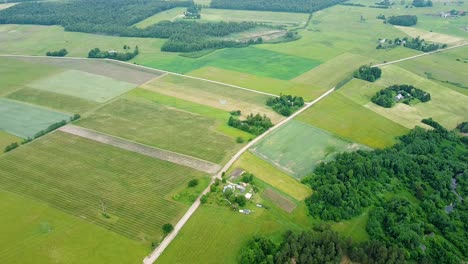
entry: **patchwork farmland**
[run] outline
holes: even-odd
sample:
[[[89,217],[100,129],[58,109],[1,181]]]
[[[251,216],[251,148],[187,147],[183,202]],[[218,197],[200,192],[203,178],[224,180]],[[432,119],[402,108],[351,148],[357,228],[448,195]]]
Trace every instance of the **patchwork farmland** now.
[[[0,151],[0,191],[0,263],[180,263],[299,263],[350,263],[397,262],[420,263],[467,262],[464,215],[466,211],[466,139],[462,139],[468,119],[468,46],[453,47],[467,42],[467,3],[433,1],[430,6],[416,7],[418,1],[386,3],[369,0],[280,0],[250,0],[140,1],[136,4],[121,0],[93,1],[93,9],[83,0],[70,1],[0,3]],[[377,92],[394,84],[408,84],[431,94],[431,100],[424,103],[415,100],[407,105],[390,96],[394,107],[384,108],[370,101]],[[426,54],[421,48],[395,44],[377,48],[381,41],[418,37],[441,48],[444,43],[451,49]],[[354,74],[361,65],[378,65],[382,75],[366,82],[366,74]],[[391,16],[417,15],[417,24],[410,26],[392,26]],[[31,140],[39,132],[64,119],[70,123]],[[294,106],[303,100],[302,109]]]

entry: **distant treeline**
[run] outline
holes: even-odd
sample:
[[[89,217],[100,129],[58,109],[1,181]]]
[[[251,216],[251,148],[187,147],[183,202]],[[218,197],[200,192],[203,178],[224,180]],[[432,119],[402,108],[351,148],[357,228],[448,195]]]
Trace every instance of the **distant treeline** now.
[[[126,52],[106,51],[101,51],[99,48],[95,48],[91,50],[88,54],[88,58],[106,58],[118,60],[123,61],[127,61],[132,59],[139,54],[139,50],[138,46],[136,46],[133,52]]]
[[[403,46],[409,48],[425,52],[430,52],[435,51],[441,48],[446,48],[448,44],[439,44],[435,43],[427,42],[419,37],[413,38],[403,37],[405,38],[399,39],[401,38],[396,38],[393,40],[390,39],[386,40],[379,40],[379,45],[375,48],[380,49],[386,49],[395,47],[399,46]]]
[[[244,42],[225,40],[221,38],[230,34],[245,31],[259,25],[251,22],[221,22],[199,23],[192,21],[178,21],[172,22],[164,21],[143,29],[136,28],[131,25],[155,13],[179,6],[193,6],[193,1],[174,1],[168,2],[164,1],[142,0],[131,1],[117,0],[101,1],[83,0],[81,1],[59,2],[23,3],[0,11],[0,24],[29,24],[52,25],[61,25],[68,31],[113,35],[125,37],[160,38],[170,39],[162,46],[162,51],[183,52],[189,52],[217,48],[246,46],[252,44],[261,43],[261,39]]]
[[[263,1],[255,0],[212,0],[210,7],[212,8],[227,9],[249,10],[270,11],[294,12],[301,13],[308,13],[317,11],[332,6],[345,2],[347,0],[261,0]]]

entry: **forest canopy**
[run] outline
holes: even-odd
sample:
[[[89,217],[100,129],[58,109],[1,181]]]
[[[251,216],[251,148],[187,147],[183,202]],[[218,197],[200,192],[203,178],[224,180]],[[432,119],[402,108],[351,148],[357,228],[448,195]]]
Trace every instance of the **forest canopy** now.
[[[317,11],[335,5],[345,2],[347,0],[264,0],[260,1],[256,0],[212,0],[210,6],[211,8],[230,9],[249,10],[272,11],[292,12],[301,13],[309,13]]]

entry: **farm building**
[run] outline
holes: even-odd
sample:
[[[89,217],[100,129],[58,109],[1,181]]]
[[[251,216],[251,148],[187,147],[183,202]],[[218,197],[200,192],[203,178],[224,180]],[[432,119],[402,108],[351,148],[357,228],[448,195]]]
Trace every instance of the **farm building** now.
[[[399,95],[395,96],[395,100],[398,101],[402,100],[403,98],[404,100],[404,96],[401,94],[397,94]]]
[[[252,198],[253,194],[251,193],[246,193],[245,196],[247,200],[250,200]]]

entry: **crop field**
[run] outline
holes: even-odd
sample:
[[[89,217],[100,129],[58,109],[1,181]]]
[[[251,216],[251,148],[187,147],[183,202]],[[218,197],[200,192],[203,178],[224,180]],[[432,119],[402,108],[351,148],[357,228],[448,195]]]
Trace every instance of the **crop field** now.
[[[7,95],[7,94],[22,88],[29,82],[39,78],[54,74],[61,71],[57,68],[49,66],[44,66],[38,67],[38,65],[33,63],[23,62],[3,57],[0,57],[0,97]]]
[[[253,113],[265,114],[272,119],[272,122],[276,123],[284,118],[275,112],[270,107],[266,106],[266,101],[270,96],[218,84],[174,75],[167,75],[148,83],[140,87],[148,90],[189,101],[200,104],[205,105],[227,111],[237,110],[241,110],[244,116]]]
[[[375,83],[383,88],[395,84],[411,84],[431,94],[431,101],[410,106],[403,104],[399,104],[389,109],[378,106],[372,103],[367,104],[366,106],[388,118],[405,126],[411,128],[417,125],[423,125],[419,122],[424,118],[431,117],[438,122],[447,128],[452,129],[458,124],[466,120],[468,116],[468,97],[411,72],[394,65],[383,67],[382,78]]]
[[[46,203],[53,207],[147,245],[161,237],[162,233],[161,226],[166,223],[175,223],[188,207],[171,200],[167,195],[187,184],[190,179],[204,177],[202,173],[172,163],[151,158],[61,132],[54,132],[19,148],[0,157],[0,187],[16,193],[27,196]],[[103,209],[107,217],[103,216]]]
[[[6,98],[46,107],[73,114],[76,113],[82,114],[91,110],[97,107],[98,103],[88,100],[80,98],[46,91],[37,89],[29,88],[24,88],[19,90],[8,95]]]
[[[278,95],[283,94],[290,94],[304,97],[305,100],[309,101],[318,97],[327,90],[326,87],[316,87],[309,84],[299,83],[271,78],[258,76],[246,73],[243,73],[211,67],[202,67],[204,68],[190,72],[189,75],[190,75],[202,78],[206,78],[223,82],[236,85],[247,88]]]
[[[132,99],[119,99],[103,107],[87,118],[76,123],[81,126],[130,140],[168,150],[192,156],[216,163],[220,162],[235,149],[235,139],[217,131],[218,120],[214,118],[176,108],[152,101],[153,97],[157,100],[158,95],[148,91],[143,90],[135,93]],[[225,112],[225,117],[224,124],[228,118],[229,113]]]
[[[360,145],[340,138],[327,132],[304,123],[296,121],[291,121],[267,136],[261,141],[252,147],[251,151],[256,155],[262,158],[291,175],[297,178],[302,178],[310,174],[319,163],[332,160],[336,154],[346,151],[355,151],[364,147]]]
[[[45,203],[0,189],[0,213],[1,217],[0,232],[3,236],[0,240],[0,262],[13,264],[28,263],[34,262],[38,264],[59,263],[123,263],[128,264],[140,262],[143,256],[147,254],[149,248],[137,242],[88,222],[81,218],[72,216]]]
[[[71,116],[66,114],[35,106],[10,100],[0,99],[0,130],[2,130],[22,138],[31,138],[38,132],[48,127],[52,124],[65,120],[69,120]]]
[[[186,10],[186,8],[181,7],[178,7],[160,12],[141,21],[133,25],[138,28],[145,28],[155,24],[162,21],[173,21],[182,16],[183,16],[183,14]]]
[[[15,142],[19,143],[23,140],[22,139],[13,135],[0,130],[0,154],[4,150],[6,146],[10,145],[10,144]]]
[[[50,92],[77,97],[84,99],[102,103],[106,102],[134,88],[134,84],[114,80],[107,77],[74,70],[69,70],[46,78],[37,80],[30,83],[27,86],[31,88],[43,90]]]
[[[390,146],[397,142],[395,137],[406,134],[409,130],[403,126],[374,112],[355,102],[341,94],[335,92],[306,111],[296,118],[298,120],[307,123],[353,141],[366,145],[373,148],[381,148]]]
[[[441,43],[451,45],[457,45],[462,44],[468,40],[461,37],[459,37],[438,33],[432,32],[416,28],[410,27],[398,26],[394,26],[397,28],[408,35],[414,38],[419,37],[427,41],[438,43]]]
[[[245,152],[235,164],[230,168],[241,168],[255,175],[255,178],[257,178],[295,199],[298,201],[301,201],[312,194],[311,189],[297,180],[280,170],[271,164],[256,156],[250,152]]]
[[[296,208],[296,204],[287,198],[288,197],[283,196],[277,192],[272,189],[268,188],[263,192],[263,196],[270,200],[271,201],[286,212],[291,213]]]

